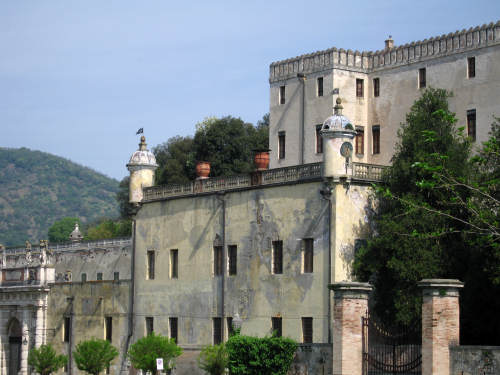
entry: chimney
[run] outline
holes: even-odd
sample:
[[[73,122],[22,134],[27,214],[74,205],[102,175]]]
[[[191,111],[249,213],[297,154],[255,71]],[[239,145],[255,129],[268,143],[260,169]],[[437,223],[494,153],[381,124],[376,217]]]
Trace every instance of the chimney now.
[[[393,40],[391,35],[388,36],[390,37],[386,40],[385,41],[385,47],[386,51],[388,49],[392,49],[394,46],[394,40]]]

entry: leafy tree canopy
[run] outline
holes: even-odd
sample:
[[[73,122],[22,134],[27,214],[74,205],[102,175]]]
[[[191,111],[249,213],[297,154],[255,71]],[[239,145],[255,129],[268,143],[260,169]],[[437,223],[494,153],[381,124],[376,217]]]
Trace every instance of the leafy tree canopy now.
[[[171,184],[180,184],[188,182],[195,178],[193,148],[193,138],[189,136],[184,137],[176,136],[167,140],[167,142],[161,144],[152,149],[159,166],[156,172],[156,185]]]
[[[73,217],[66,217],[57,221],[49,228],[48,233],[49,241],[52,243],[69,242],[69,236],[75,227],[75,223],[78,223],[81,227],[81,222],[79,218]]]
[[[134,368],[155,374],[157,373],[156,366],[156,358],[163,358],[164,368],[166,370],[172,369],[174,365],[173,360],[182,354],[182,349],[177,346],[174,339],[170,339],[161,335],[156,335],[154,332],[142,338],[130,346],[130,348],[127,354]]]
[[[30,350],[28,358],[28,364],[33,367],[35,371],[41,375],[48,375],[52,373],[56,372],[66,364],[68,360],[66,355],[58,355],[52,347],[51,345],[42,345],[38,348],[34,348]]]
[[[123,237],[127,237],[131,235],[131,219],[125,219],[115,220],[104,218],[94,224],[89,225],[86,230],[86,233],[84,237],[85,240],[92,241],[102,239],[106,239]]]
[[[94,338],[90,340],[80,342],[73,353],[75,362],[79,370],[84,371],[92,375],[97,375],[110,365],[110,364],[118,355],[118,350],[108,341]]]

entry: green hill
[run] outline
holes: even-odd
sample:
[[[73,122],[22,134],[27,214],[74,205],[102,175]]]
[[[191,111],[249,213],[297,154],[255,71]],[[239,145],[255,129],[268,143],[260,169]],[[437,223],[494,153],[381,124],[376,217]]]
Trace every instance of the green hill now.
[[[21,245],[27,240],[36,241],[47,238],[48,229],[55,221],[68,216],[80,218],[83,223],[102,217],[116,217],[119,213],[115,195],[118,189],[119,182],[92,170],[60,157],[39,151],[33,151],[26,148],[15,149],[7,148],[0,148],[0,242],[6,246]]]

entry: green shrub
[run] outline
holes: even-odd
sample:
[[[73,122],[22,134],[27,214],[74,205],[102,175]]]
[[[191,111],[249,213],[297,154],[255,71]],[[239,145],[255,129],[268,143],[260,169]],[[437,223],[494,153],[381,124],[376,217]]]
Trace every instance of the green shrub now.
[[[93,375],[97,375],[110,365],[111,361],[118,356],[118,350],[108,341],[94,338],[92,339],[80,342],[76,347],[76,349],[73,353],[74,355],[74,359],[78,369]]]
[[[67,361],[67,356],[63,355],[58,355],[52,347],[51,345],[42,345],[38,348],[34,348],[30,350],[28,358],[28,364],[33,367],[35,371],[41,375],[48,375],[58,370],[64,366]]]
[[[199,356],[197,360],[198,362],[198,367],[206,372],[211,375],[222,375],[225,373],[225,369],[228,367],[229,359],[227,351],[224,344],[217,345],[209,346],[204,347]]]

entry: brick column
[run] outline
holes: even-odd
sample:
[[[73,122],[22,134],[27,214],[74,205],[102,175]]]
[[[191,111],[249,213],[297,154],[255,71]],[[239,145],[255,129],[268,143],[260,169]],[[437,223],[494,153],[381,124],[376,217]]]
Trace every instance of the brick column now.
[[[450,355],[449,346],[459,346],[459,290],[464,284],[458,280],[440,279],[425,279],[419,282],[419,284],[423,291],[422,320],[422,375],[450,375],[450,366],[449,357]]]
[[[365,315],[368,308],[368,296],[372,289],[371,285],[367,283],[349,282],[341,282],[328,285],[329,289],[334,291],[333,322],[333,375],[361,375],[362,371],[362,317]]]

